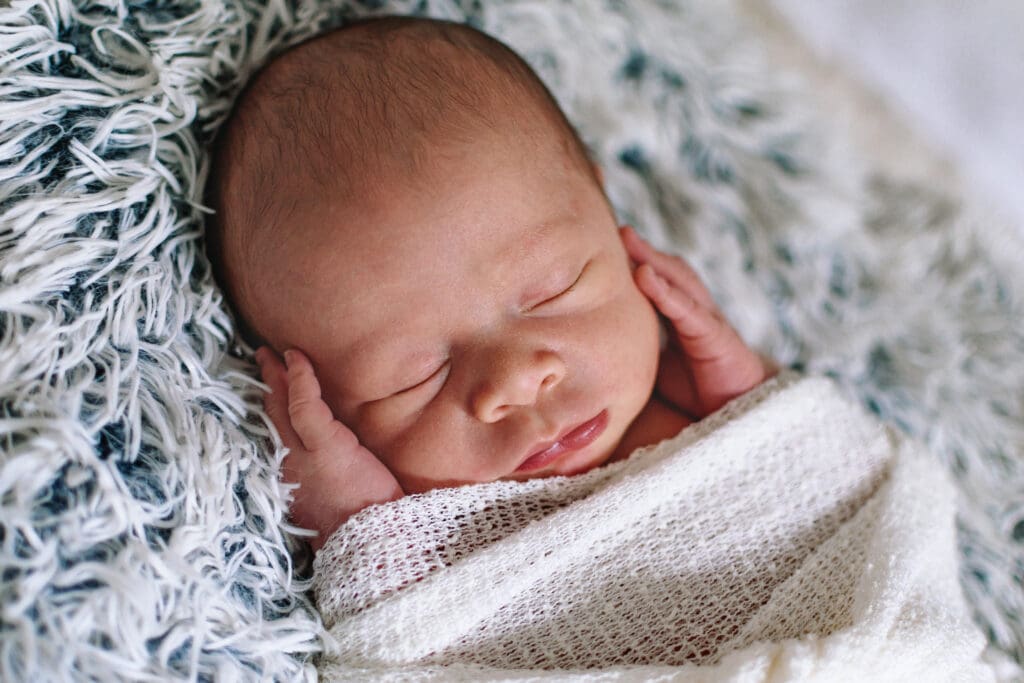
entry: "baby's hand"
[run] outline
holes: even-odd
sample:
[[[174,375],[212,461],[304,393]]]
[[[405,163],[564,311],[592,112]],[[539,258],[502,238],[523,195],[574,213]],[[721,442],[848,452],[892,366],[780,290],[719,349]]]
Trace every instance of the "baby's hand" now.
[[[355,513],[372,504],[394,500],[404,495],[394,476],[373,454],[360,444],[356,436],[336,418],[321,397],[320,386],[311,363],[301,351],[291,350],[285,352],[285,366],[274,351],[264,345],[255,354],[264,381],[272,390],[264,396],[264,406],[289,451],[283,463],[283,481],[299,484],[290,509],[291,520],[298,526],[316,531],[318,535],[310,540],[313,551],[318,550],[334,530]]]
[[[683,259],[656,250],[629,227],[622,227],[619,232],[630,258],[638,265],[634,277],[638,287],[652,302],[658,311],[671,325],[670,343],[663,353],[659,363],[656,387],[661,396],[692,417],[701,419],[731,400],[755,387],[773,374],[776,370],[747,346],[719,311],[710,294],[696,273]]]

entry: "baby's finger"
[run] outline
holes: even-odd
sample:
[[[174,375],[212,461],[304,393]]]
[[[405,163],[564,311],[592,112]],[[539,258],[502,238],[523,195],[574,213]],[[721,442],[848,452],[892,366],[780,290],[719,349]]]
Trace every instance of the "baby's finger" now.
[[[703,361],[717,358],[724,342],[734,333],[728,323],[715,313],[715,309],[710,309],[704,306],[682,289],[675,287],[664,278],[659,275],[648,262],[638,267],[635,276],[638,286],[644,294],[648,296],[662,315],[669,320],[684,351],[691,359]]]
[[[658,274],[664,278],[672,285],[684,291],[703,306],[710,308],[715,306],[713,299],[700,277],[686,261],[679,256],[667,254],[656,249],[645,240],[630,226],[623,226],[620,230],[621,238],[629,256],[639,265],[650,264]]]
[[[321,397],[321,389],[310,360],[301,352],[293,349],[285,352],[288,377],[288,413],[291,424],[307,451],[316,451],[337,445],[341,423],[334,419],[333,413]]]
[[[264,394],[263,400],[264,408],[274,425],[286,446],[293,449],[301,445],[301,441],[292,428],[291,422],[288,414],[288,393],[287,370],[275,352],[265,346],[257,350],[255,358],[260,368],[263,382],[270,387],[270,391]]]

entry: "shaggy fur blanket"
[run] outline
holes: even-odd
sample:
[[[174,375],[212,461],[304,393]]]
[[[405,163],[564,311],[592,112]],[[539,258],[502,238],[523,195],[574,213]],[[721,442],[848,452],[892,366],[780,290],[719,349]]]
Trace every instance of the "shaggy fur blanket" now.
[[[505,680],[512,675],[578,681],[608,680],[764,683],[771,681],[993,681],[992,671],[979,659],[985,640],[969,616],[956,577],[953,490],[942,470],[915,444],[844,399],[827,379],[787,377],[771,380],[671,439],[638,451],[627,460],[580,475],[442,489],[365,509],[337,530],[316,556],[314,584],[317,601],[332,640],[320,672],[325,681]]]
[[[686,254],[746,339],[782,364],[833,377],[844,392],[896,427],[921,439],[957,484],[960,580],[974,617],[995,647],[1024,660],[1024,399],[1024,283],[1018,270],[1024,253],[1011,234],[973,216],[958,197],[935,191],[929,178],[893,181],[844,147],[846,135],[811,113],[817,95],[782,84],[777,68],[757,55],[758,35],[732,3],[509,0],[184,0],[172,3],[123,0],[11,0],[0,5],[0,542],[0,678],[6,680],[294,680],[316,675],[312,660],[323,648],[324,629],[292,556],[285,514],[288,492],[277,480],[281,446],[262,413],[254,368],[212,279],[202,246],[207,148],[242,85],[269,55],[352,17],[383,13],[422,13],[474,23],[519,49],[550,85],[594,152],[618,212],[662,247]]]

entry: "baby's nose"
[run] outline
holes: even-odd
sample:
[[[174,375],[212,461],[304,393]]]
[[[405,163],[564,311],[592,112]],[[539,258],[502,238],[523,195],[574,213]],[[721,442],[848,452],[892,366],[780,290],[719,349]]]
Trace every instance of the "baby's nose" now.
[[[566,368],[559,355],[549,350],[504,350],[486,361],[488,367],[484,367],[470,399],[472,413],[480,420],[487,423],[497,422],[518,408],[535,404],[543,394],[554,388],[565,377]]]

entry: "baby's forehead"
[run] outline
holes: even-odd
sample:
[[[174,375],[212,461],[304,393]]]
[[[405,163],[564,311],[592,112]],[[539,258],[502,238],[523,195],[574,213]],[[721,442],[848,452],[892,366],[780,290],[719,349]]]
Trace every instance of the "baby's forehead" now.
[[[491,226],[471,209],[464,218],[451,215],[443,206],[415,205],[414,209],[382,215],[332,222],[311,217],[315,238],[298,240],[278,252],[276,271],[284,301],[296,302],[313,296],[324,302],[325,309],[344,316],[349,327],[369,325],[384,329],[421,315],[435,317],[447,309],[468,310],[486,297],[514,291],[527,297],[543,286],[587,246],[571,213],[545,215],[545,220],[532,220],[528,213],[522,221],[508,221],[499,216]]]

